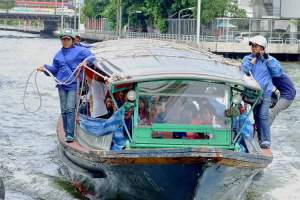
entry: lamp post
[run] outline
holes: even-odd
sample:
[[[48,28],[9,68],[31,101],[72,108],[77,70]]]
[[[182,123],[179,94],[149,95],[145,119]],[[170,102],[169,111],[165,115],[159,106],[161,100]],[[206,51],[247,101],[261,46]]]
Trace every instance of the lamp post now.
[[[119,38],[122,37],[122,0],[118,0],[118,25],[117,23],[118,29],[118,34]]]
[[[181,19],[180,21],[181,18],[180,17],[182,12],[186,10],[192,10],[195,8],[193,7],[188,7],[190,8],[185,8],[179,11],[178,16],[178,34],[180,38],[181,32]]]
[[[196,36],[197,40],[197,44],[201,43],[200,42],[200,24],[201,26],[200,22],[201,10],[201,0],[198,0],[197,11],[197,38]]]
[[[63,30],[64,26],[64,0],[62,0],[61,3],[61,10],[62,8],[61,13],[61,30]]]
[[[81,15],[81,0],[79,0],[78,3],[78,31],[80,31],[81,19],[80,21]]]
[[[76,24],[77,22],[77,18],[76,20],[77,16],[77,0],[74,0],[74,30],[78,29],[77,28]]]
[[[130,30],[130,15],[135,13],[138,14],[142,13],[142,11],[136,10],[134,11],[132,11],[128,13],[128,33]]]

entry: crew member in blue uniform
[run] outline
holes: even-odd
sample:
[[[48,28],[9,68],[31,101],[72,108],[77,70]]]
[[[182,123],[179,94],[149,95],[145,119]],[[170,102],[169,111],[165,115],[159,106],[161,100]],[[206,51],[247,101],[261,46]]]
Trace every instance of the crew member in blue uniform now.
[[[268,149],[271,147],[271,138],[269,120],[269,109],[271,102],[271,96],[273,87],[271,74],[274,74],[274,76],[279,76],[282,72],[281,66],[277,60],[273,57],[265,53],[265,50],[267,46],[267,41],[264,37],[259,35],[254,37],[250,39],[249,44],[251,47],[251,54],[244,57],[242,63],[242,70],[248,75],[252,75],[254,79],[258,82],[263,92],[261,104],[256,105],[253,111],[254,113],[254,117],[260,141],[261,148]]]
[[[60,39],[62,43],[62,47],[56,54],[53,59],[53,65],[48,65],[46,64],[37,68],[38,72],[39,71],[45,72],[49,76],[48,71],[59,81],[64,84],[57,84],[58,91],[60,100],[60,105],[64,131],[65,131],[65,138],[66,142],[73,142],[74,138],[75,118],[76,96],[77,85],[77,81],[76,74],[78,73],[73,71],[77,70],[79,65],[92,65],[95,59],[91,52],[86,48],[81,47],[73,44],[75,38],[72,30],[64,30],[60,35]]]

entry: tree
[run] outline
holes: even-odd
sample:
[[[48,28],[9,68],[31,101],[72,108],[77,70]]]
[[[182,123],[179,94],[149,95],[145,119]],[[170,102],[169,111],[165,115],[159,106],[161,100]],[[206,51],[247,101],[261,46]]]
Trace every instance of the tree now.
[[[239,7],[235,4],[234,4],[229,0],[214,0],[212,1],[208,0],[204,0],[202,4],[202,15],[201,13],[202,22],[205,23],[212,21],[215,17],[246,17],[246,11],[243,9],[237,8]]]
[[[104,10],[105,8],[110,2],[109,0],[85,0],[84,5],[83,12],[86,17],[93,18],[99,18]]]
[[[136,24],[139,22],[144,26],[149,26],[154,25],[154,27],[164,33],[167,29],[167,24],[165,19],[182,9],[190,7],[195,7],[193,14],[195,18],[196,15],[197,0],[122,0],[122,8],[123,12],[122,17],[123,25],[127,24],[128,14],[131,11],[137,10],[142,11],[142,14],[136,15],[130,15],[130,21],[132,21],[132,25]],[[246,10],[241,9],[230,0],[202,0],[201,11],[201,23],[207,23],[211,21],[217,17],[246,17]],[[89,17],[95,17],[100,15],[107,18],[115,25],[116,21],[117,9],[117,0],[85,0],[85,4],[84,11],[85,15]]]

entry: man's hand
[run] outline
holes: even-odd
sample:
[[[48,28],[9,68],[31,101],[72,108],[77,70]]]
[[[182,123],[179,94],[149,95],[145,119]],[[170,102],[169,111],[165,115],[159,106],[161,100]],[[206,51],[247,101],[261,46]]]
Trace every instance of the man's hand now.
[[[264,51],[266,50],[261,50],[260,52],[260,56],[267,60],[269,57],[269,55]]]
[[[265,52],[265,50],[260,50],[260,56],[264,56]]]
[[[86,60],[85,60],[79,64],[81,65],[79,66],[87,66],[87,64],[88,64]]]
[[[41,72],[45,72],[45,67],[44,66],[40,66],[36,68],[36,70]]]

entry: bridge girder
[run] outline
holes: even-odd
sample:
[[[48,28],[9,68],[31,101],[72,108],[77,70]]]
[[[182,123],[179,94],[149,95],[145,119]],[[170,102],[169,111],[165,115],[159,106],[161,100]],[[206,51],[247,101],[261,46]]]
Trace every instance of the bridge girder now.
[[[59,15],[49,15],[43,14],[45,15],[37,14],[30,14],[12,13],[0,13],[0,18],[3,19],[23,19],[34,20],[51,21],[55,21],[59,22],[61,20],[61,16]],[[64,17],[64,21],[69,22],[74,20],[74,16],[69,16],[65,15]],[[78,17],[76,17],[77,19],[78,21]]]

